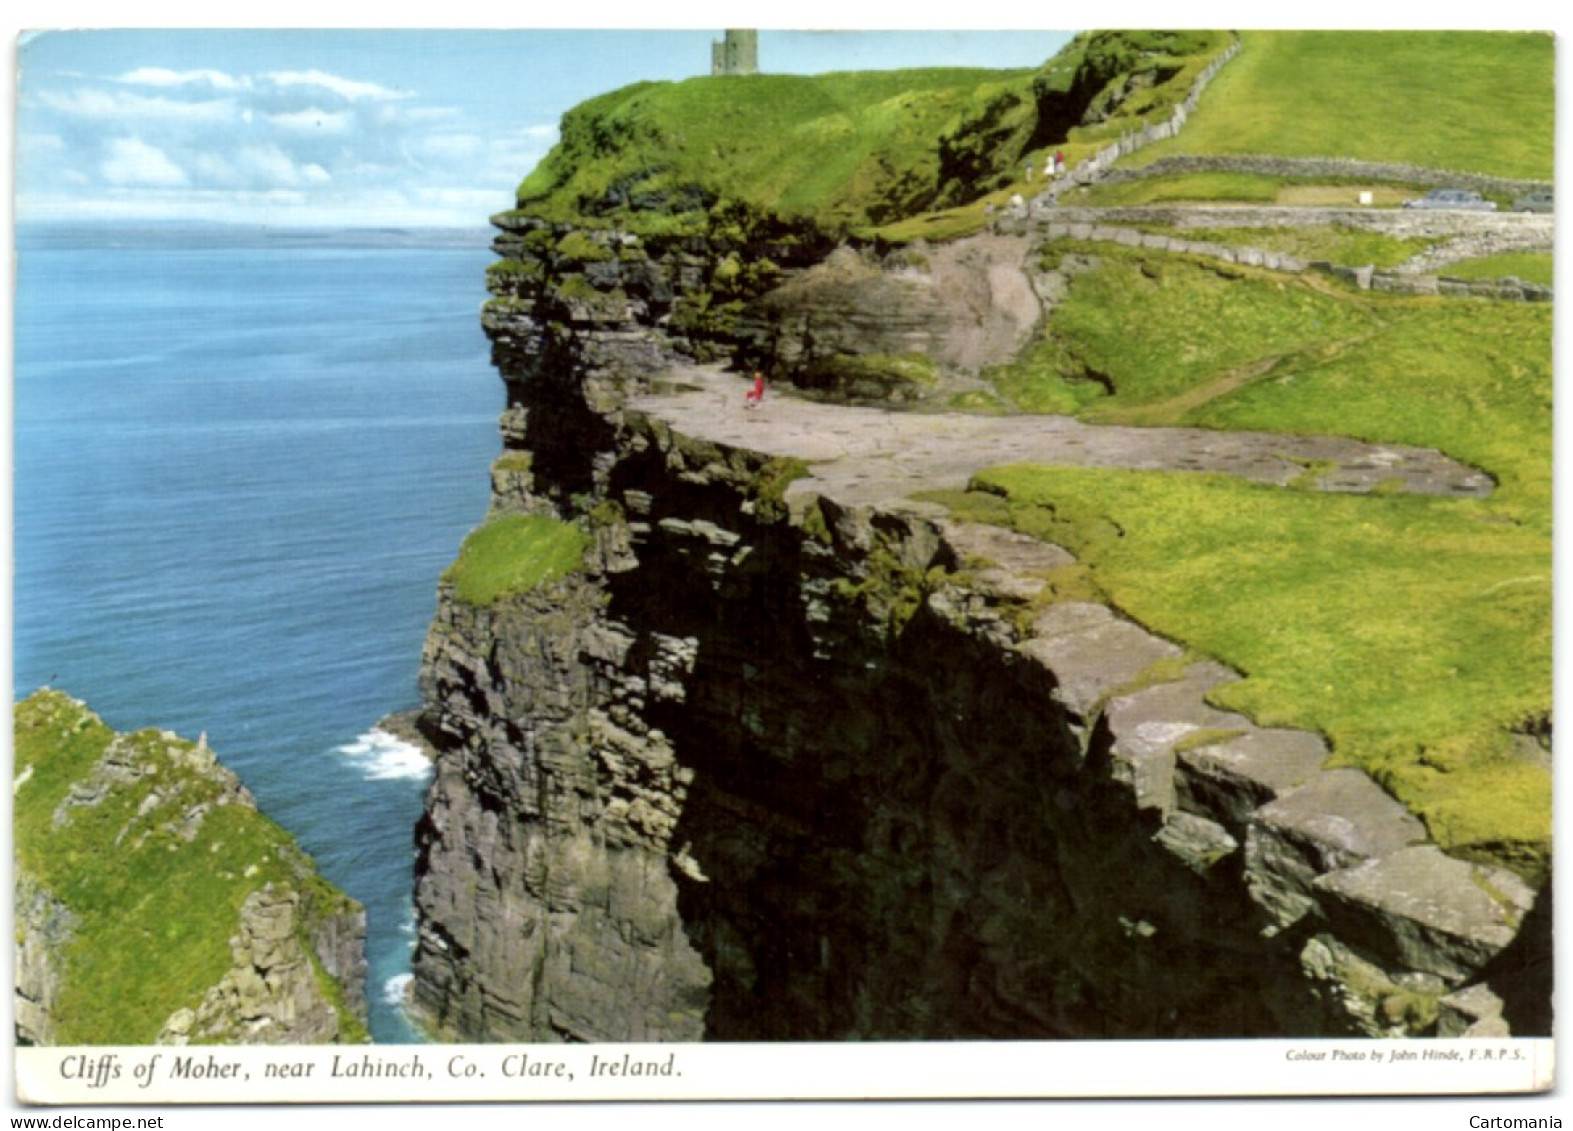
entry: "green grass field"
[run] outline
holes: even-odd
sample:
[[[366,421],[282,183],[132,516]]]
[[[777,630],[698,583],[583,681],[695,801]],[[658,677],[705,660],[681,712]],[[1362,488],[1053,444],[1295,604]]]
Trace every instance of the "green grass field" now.
[[[1527,282],[1550,287],[1553,283],[1553,259],[1549,253],[1505,253],[1497,255],[1470,259],[1438,269],[1438,274],[1463,279],[1495,279],[1515,277]]]
[[[1551,311],[1547,305],[1359,293],[1323,276],[1296,277],[1108,245],[1059,242],[1044,254],[1096,256],[1102,266],[1077,276],[1040,335],[965,403],[984,411],[1063,412],[1094,422],[1335,434],[1435,447],[1493,474],[1500,486],[1489,500],[1341,496],[1259,487],[1220,477],[1012,468],[979,477],[981,492],[949,500],[964,512],[1054,537],[1083,555],[1076,585],[1092,585],[1146,624],[1247,674],[1218,699],[1259,719],[1326,732],[1340,761],[1363,767],[1420,814],[1443,846],[1539,874],[1548,860],[1550,786],[1544,762],[1516,733],[1550,711]],[[928,214],[939,172],[938,138],[968,125],[977,165],[1006,172],[980,188],[994,204],[1027,187],[976,145],[1019,145],[1019,93],[1065,93],[1088,57],[1103,54],[1109,79],[1089,104],[1118,109],[1110,122],[1073,125],[1063,145],[1072,164],[1143,115],[1160,117],[1223,38],[1142,35],[1079,40],[1038,73],[910,72],[877,76],[759,77],[639,86],[591,102],[565,120],[562,145],[520,188],[520,205],[553,218],[574,218],[609,192],[658,194],[643,224],[709,207],[680,199],[685,186],[702,183],[713,196],[794,213],[893,241],[952,238],[986,226],[985,199]],[[1242,53],[1219,72],[1182,134],[1124,160],[1135,166],[1178,153],[1339,157],[1542,180],[1552,176],[1553,40],[1545,34],[1402,32],[1244,32]],[[1419,193],[1412,186],[1206,173],[1099,186],[1064,203],[1227,201],[1353,206],[1357,189],[1373,188],[1379,208]],[[1393,266],[1425,248],[1423,242],[1331,229],[1186,233],[1350,265]],[[1550,280],[1550,257],[1525,254],[1464,264],[1443,273]]]
[[[1232,172],[1209,172],[1144,177],[1140,179],[1099,183],[1074,191],[1063,203],[1092,207],[1119,207],[1155,204],[1200,204],[1233,203],[1274,205],[1290,207],[1326,207],[1347,208],[1359,206],[1361,190],[1373,196],[1371,207],[1397,207],[1406,199],[1425,194],[1425,187],[1401,182],[1339,181],[1322,178],[1294,178]]]
[[[1455,851],[1502,860],[1534,877],[1545,865],[1549,843],[1549,774],[1514,737],[1514,728],[1549,711],[1551,700],[1551,309],[1541,304],[1394,297],[1342,289],[1325,281],[1241,270],[1222,273],[1184,258],[1101,247],[1102,268],[1077,277],[1044,336],[1022,362],[994,375],[1000,395],[1022,408],[1070,412],[1090,421],[1348,435],[1375,441],[1432,446],[1493,474],[1500,486],[1488,500],[1334,495],[1259,487],[1223,477],[1016,467],[980,475],[978,485],[1009,496],[1010,523],[1064,543],[1081,556],[1094,583],[1139,621],[1247,674],[1245,682],[1219,690],[1218,701],[1266,724],[1306,727],[1328,734],[1339,760],[1363,767],[1424,818],[1438,842]],[[958,504],[1000,521],[997,500]]]
[[[577,526],[546,516],[506,515],[478,527],[465,539],[456,562],[444,573],[444,580],[454,583],[456,597],[468,604],[487,607],[509,595],[527,592],[552,579],[573,572],[582,566],[589,539]]]
[[[1243,32],[1243,51],[1219,72],[1180,137],[1145,148],[1131,160],[1136,165],[1176,153],[1342,157],[1541,180],[1553,177],[1553,38],[1547,34],[1425,31]]]
[[[1266,204],[1275,203],[1281,183],[1280,179],[1261,175],[1226,172],[1210,172],[1157,177],[1094,185],[1070,198],[1075,204],[1091,207],[1120,207],[1152,204],[1224,202]]]
[[[1138,621],[1245,673],[1248,679],[1219,689],[1213,699],[1262,723],[1317,730],[1330,739],[1337,761],[1366,769],[1427,822],[1433,838],[1450,850],[1506,862],[1536,879],[1550,858],[1550,782],[1548,769],[1524,756],[1511,731],[1549,709],[1551,556],[1544,532],[1515,522],[1513,500],[1484,503],[1406,496],[1349,496],[1268,488],[1220,476],[1011,467],[977,476],[976,485],[1008,496],[1012,525],[1064,544],[1089,565],[1092,582]]]

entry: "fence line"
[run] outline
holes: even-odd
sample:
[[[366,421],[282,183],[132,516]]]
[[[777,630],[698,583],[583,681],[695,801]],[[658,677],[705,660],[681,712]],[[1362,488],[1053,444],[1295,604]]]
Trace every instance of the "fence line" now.
[[[1237,55],[1241,47],[1241,40],[1236,36],[1227,48],[1203,69],[1193,82],[1185,99],[1175,107],[1167,121],[1145,124],[1139,129],[1126,132],[1118,139],[1077,164],[1070,172],[1069,179],[1075,183],[1085,185],[1101,178],[1119,159],[1155,142],[1176,136],[1184,126],[1190,114],[1194,112],[1202,93],[1220,69]]]
[[[1360,289],[1414,295],[1434,295],[1548,303],[1553,299],[1553,289],[1511,277],[1493,280],[1467,280],[1441,275],[1424,275],[1392,270],[1378,270],[1371,265],[1355,267],[1336,264],[1323,260],[1311,260],[1280,252],[1249,247],[1234,247],[1211,241],[1195,240],[1112,225],[1089,222],[1052,222],[1038,227],[1049,240],[1068,238],[1202,256],[1223,262],[1294,274],[1316,271],[1351,282]]]

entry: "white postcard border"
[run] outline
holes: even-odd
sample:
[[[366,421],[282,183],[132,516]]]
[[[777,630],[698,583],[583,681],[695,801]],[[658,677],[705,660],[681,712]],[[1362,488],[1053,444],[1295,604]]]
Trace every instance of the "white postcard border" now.
[[[1554,1084],[1554,1045],[1549,1037],[1492,1040],[1275,1040],[1051,1042],[918,1042],[789,1044],[708,1044],[98,1047],[19,1048],[15,1054],[17,1100],[36,1105],[496,1102],[1030,1098],[1197,1098],[1212,1097],[1488,1095],[1546,1091]]]

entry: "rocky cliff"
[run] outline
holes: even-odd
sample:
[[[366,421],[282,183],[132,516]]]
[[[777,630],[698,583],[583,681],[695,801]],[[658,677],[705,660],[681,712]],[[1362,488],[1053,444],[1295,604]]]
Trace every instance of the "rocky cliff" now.
[[[491,521],[522,512],[580,524],[590,542],[579,568],[479,603],[445,582],[424,658],[425,725],[444,745],[419,833],[414,1007],[435,1034],[469,1040],[694,1040],[1208,1036],[1537,1032],[1546,1025],[1545,904],[1513,873],[1444,856],[1418,822],[1358,771],[1330,768],[1318,735],[1266,728],[1206,704],[1206,690],[1237,675],[1152,634],[1079,590],[1067,552],[909,498],[991,462],[988,436],[969,465],[918,416],[803,415],[795,433],[741,408],[741,383],[693,363],[729,355],[835,400],[888,399],[825,386],[816,348],[889,371],[892,346],[824,325],[873,296],[894,313],[903,348],[943,375],[957,367],[953,339],[900,316],[933,300],[890,259],[782,263],[715,303],[715,280],[736,277],[737,248],[691,240],[664,248],[626,232],[578,232],[518,218],[505,222],[485,323],[507,391]],[[1256,462],[1256,475],[1282,483],[1295,474]],[[1002,259],[979,251],[983,279]]]
[[[18,1042],[35,1044],[251,1043],[290,1044],[365,1040],[365,910],[318,876],[314,865],[285,832],[258,812],[249,792],[207,747],[156,729],[117,735],[80,702],[45,689],[18,705],[16,713],[16,1025]]]

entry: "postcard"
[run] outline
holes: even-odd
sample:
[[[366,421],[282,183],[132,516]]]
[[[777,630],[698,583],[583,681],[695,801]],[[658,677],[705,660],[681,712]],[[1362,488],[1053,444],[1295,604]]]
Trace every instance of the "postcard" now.
[[[29,1106],[181,1110],[181,1105],[1474,1096],[1471,1119],[1505,1115],[1487,1099],[1552,1089],[1552,452],[1555,40],[1546,30],[811,30],[109,29],[27,31],[17,40],[14,421],[13,789],[16,1101]]]

